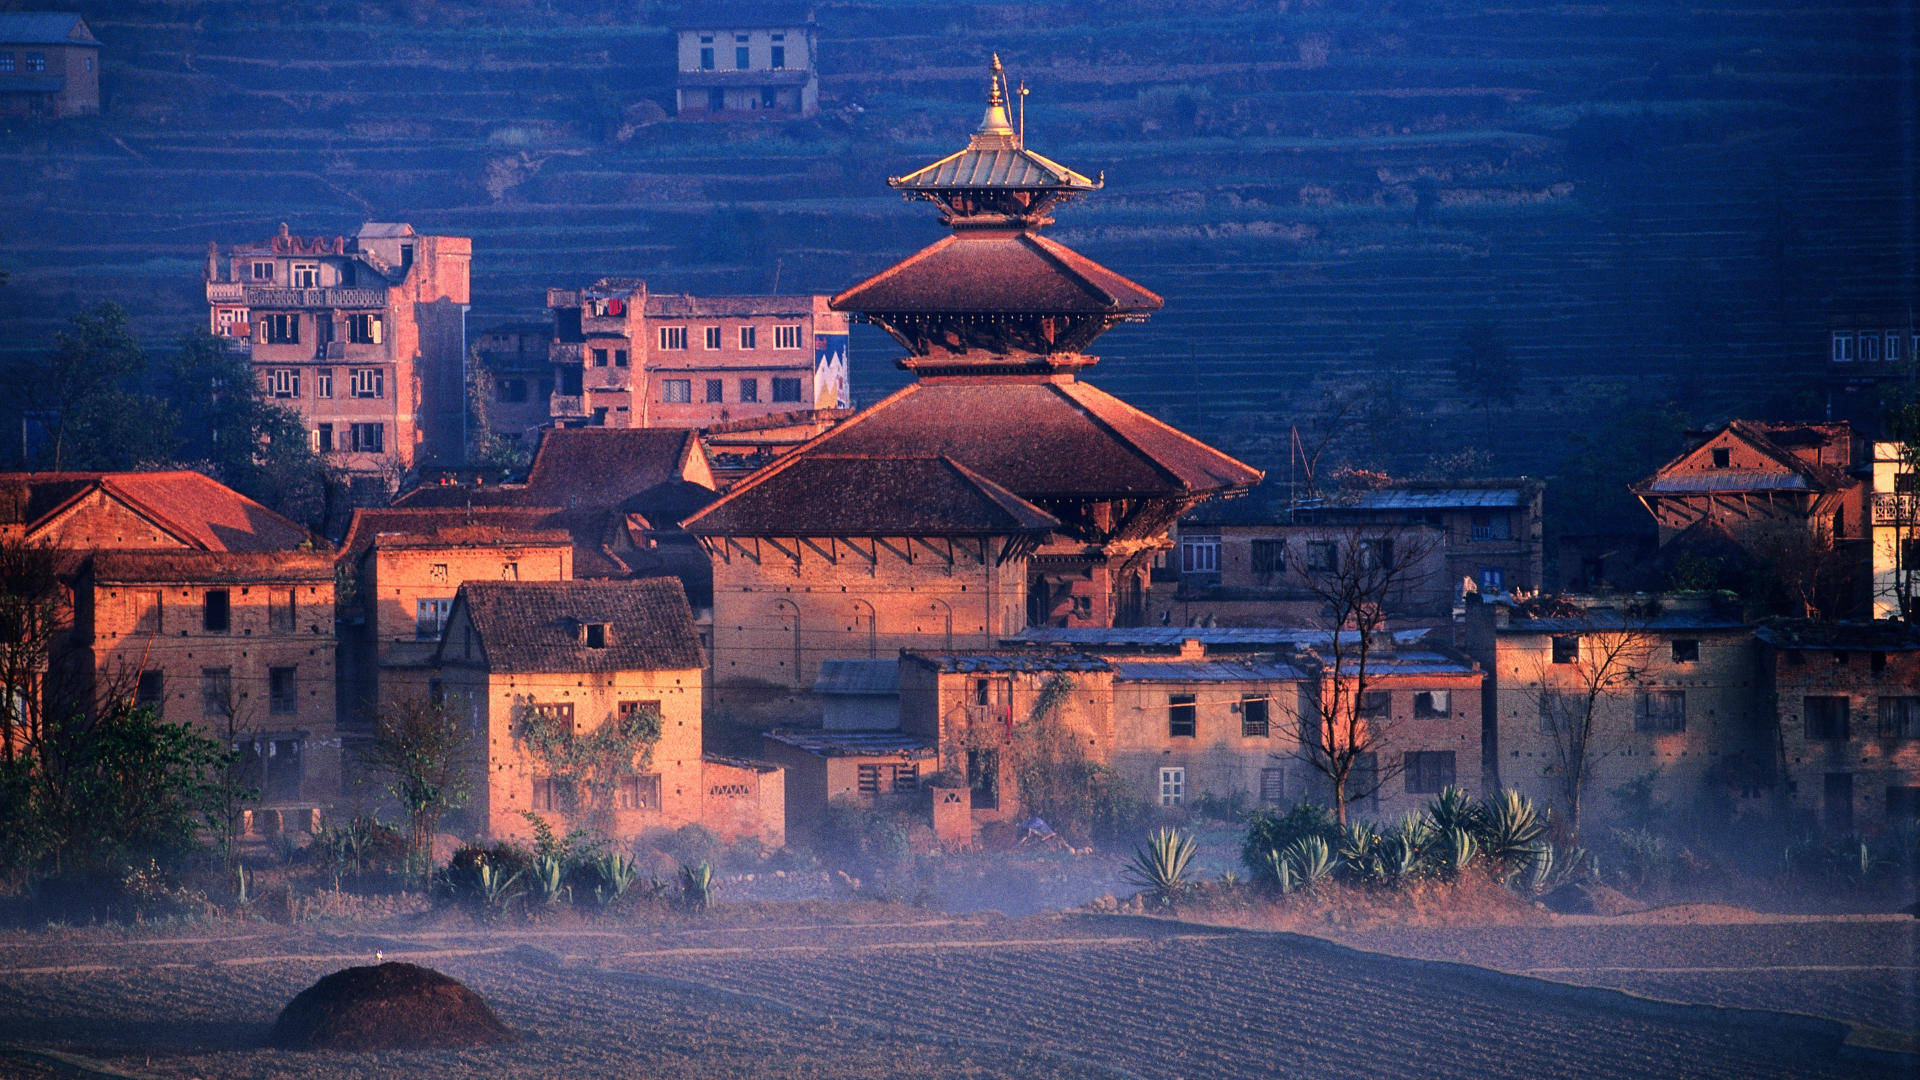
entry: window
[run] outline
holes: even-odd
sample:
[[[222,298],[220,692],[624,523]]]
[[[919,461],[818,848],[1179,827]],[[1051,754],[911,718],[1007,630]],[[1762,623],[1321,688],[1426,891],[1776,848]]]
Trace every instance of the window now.
[[[1446,718],[1451,715],[1450,700],[1450,690],[1431,690],[1416,692],[1413,696],[1413,715],[1422,718]]]
[[[1890,330],[1885,333],[1885,341],[1884,358],[1891,363],[1901,360],[1903,350],[1902,346],[1903,336],[1900,332]]]
[[[605,348],[593,348],[591,351],[592,366],[604,368],[608,366],[609,360],[609,351]]]
[[[710,46],[704,46],[699,49],[699,66],[701,70],[715,70],[715,49]]]
[[[30,51],[25,54],[25,62],[26,70],[31,73],[44,73],[47,67],[45,53]]]
[[[299,316],[295,314],[282,313],[257,316],[258,337],[263,343],[274,344],[297,344],[299,340]]]
[[[291,267],[290,276],[290,283],[294,288],[309,289],[318,287],[319,267],[317,263],[309,262],[294,262]]]
[[[1269,575],[1283,573],[1286,569],[1286,544],[1284,540],[1256,539],[1251,542],[1251,560],[1253,573],[1260,575]]]
[[[529,703],[524,707],[526,714],[564,729],[566,735],[572,735],[574,719],[574,706],[572,702],[558,702],[554,703]]]
[[[1362,718],[1371,719],[1385,719],[1390,716],[1392,696],[1390,691],[1371,690],[1360,694],[1356,705],[1357,715]]]
[[[771,46],[770,55],[770,67],[775,70],[784,70],[786,65],[785,60],[785,46],[777,44]]]
[[[208,632],[217,633],[226,633],[230,628],[230,592],[224,589],[207,590],[205,595],[203,609],[203,629]]]
[[[1512,537],[1511,518],[1509,514],[1489,511],[1476,511],[1471,514],[1470,525],[1470,539],[1478,541],[1510,540]]]
[[[667,379],[662,381],[662,403],[691,403],[691,379]]]
[[[314,376],[315,390],[315,397],[323,399],[329,399],[333,398],[334,380],[333,369],[327,368],[316,369]]]
[[[1571,732],[1575,723],[1581,714],[1581,696],[1571,693],[1552,691],[1542,691],[1538,705],[1538,729],[1541,734],[1552,734],[1559,732]]]
[[[1482,591],[1491,592],[1498,592],[1504,589],[1504,568],[1496,566],[1482,566],[1479,570],[1479,586]]]
[[[1182,574],[1217,574],[1219,570],[1220,537],[1216,534],[1182,535],[1180,546]]]
[[[739,401],[745,403],[756,403],[759,398],[758,388],[759,384],[756,378],[744,378],[739,381]]]
[[[510,561],[502,564],[501,575],[501,580],[510,581],[514,581],[519,580],[519,563]]]
[[[1328,541],[1309,541],[1307,545],[1307,570],[1321,572],[1336,572],[1339,568],[1338,553],[1335,543]]]
[[[350,426],[350,448],[353,452],[370,453],[383,453],[383,423],[355,423]]]
[[[857,789],[863,795],[870,797],[889,792],[908,792],[918,788],[919,768],[917,763],[897,765],[876,763],[857,765]]]
[[[659,328],[659,347],[663,350],[687,350],[687,328],[683,326],[668,326]]]
[[[593,649],[606,649],[608,640],[608,624],[600,622],[582,624],[582,641],[586,648]]]
[[[1833,362],[1851,362],[1853,358],[1853,336],[1849,333],[1836,332],[1832,334],[1831,358]]]
[[[753,350],[757,348],[757,337],[756,328],[752,326],[741,326],[738,333],[739,349],[744,350]]]
[[[375,368],[350,369],[350,395],[355,398],[377,399],[384,397],[384,371]]]
[[[1556,636],[1551,639],[1552,664],[1575,664],[1579,662],[1579,636]]]
[[[16,55],[10,51],[0,53],[0,74],[11,74],[16,72]]]
[[[528,399],[528,384],[524,378],[503,378],[496,384],[497,398],[504,403],[525,403]]]
[[[1861,332],[1858,338],[1858,359],[1862,362],[1877,362],[1881,359],[1880,353],[1881,338],[1878,334],[1870,332]]]
[[[1731,452],[1729,447],[1716,447],[1711,450],[1712,469],[1727,469],[1731,467],[1730,456]]]
[[[703,337],[704,348],[710,351],[722,349],[722,329],[718,326],[709,326],[704,328]]]
[[[271,282],[274,278],[274,263],[270,261],[253,261],[250,265],[250,278],[256,282]]]
[[[1269,737],[1269,700],[1266,696],[1256,695],[1243,695],[1241,699],[1242,727],[1243,737]]]
[[[298,707],[296,667],[271,667],[269,671],[269,690],[270,712],[274,714],[291,714],[297,712]]]
[[[1163,767],[1159,770],[1160,784],[1160,805],[1169,807],[1182,805],[1184,801],[1185,779],[1185,769],[1181,767]]]
[[[1168,717],[1169,737],[1193,737],[1196,733],[1196,717],[1197,709],[1195,696],[1191,694],[1174,694],[1169,696]]]
[[[750,51],[748,47],[744,46],[739,46],[735,48],[735,67],[739,70],[748,70],[750,63]]]
[[[719,403],[724,401],[723,379],[706,379],[705,384],[705,401],[711,403]]]
[[[300,394],[300,378],[298,369],[273,369],[268,372],[268,391],[274,398],[297,398]]]
[[[293,633],[296,627],[297,607],[296,591],[291,589],[269,589],[267,594],[269,631],[280,633]]]
[[[231,668],[202,668],[202,684],[203,712],[206,717],[224,718],[232,716]]]
[[[718,112],[725,110],[725,95],[722,89],[717,88],[709,90],[708,98],[708,107],[710,111]]]
[[[644,774],[622,778],[616,792],[615,809],[620,810],[658,810],[660,806],[660,774]]]
[[[416,640],[435,640],[440,637],[453,602],[453,598],[423,598],[416,601]]]
[[[794,377],[776,377],[772,379],[771,396],[773,403],[797,403],[802,401],[802,380]]]
[[[760,107],[764,109],[772,109],[778,107],[778,92],[776,87],[762,87],[760,98]]]
[[[1454,784],[1456,777],[1455,753],[1451,751],[1416,751],[1404,753],[1404,774],[1407,794],[1435,794]]]
[[[1810,695],[1803,698],[1803,714],[1805,738],[1809,741],[1845,741],[1849,738],[1850,718],[1850,699],[1845,696],[1816,696]]]
[[[315,450],[320,453],[331,453],[335,450],[334,427],[333,423],[318,423],[315,430]]]
[[[662,709],[660,700],[647,700],[643,701],[620,701],[617,706],[617,722],[621,732],[631,732],[635,725],[644,721],[657,730],[661,723]]]
[[[1365,539],[1360,541],[1357,548],[1357,555],[1364,570],[1390,570],[1394,564],[1394,551],[1392,539],[1379,539]]]
[[[159,633],[163,628],[163,614],[164,610],[163,595],[160,590],[136,590],[130,596],[130,609],[134,615],[134,631],[142,633]]]
[[[1367,752],[1355,755],[1347,787],[1351,806],[1365,813],[1377,812],[1380,781],[1376,753]]]
[[[798,349],[802,347],[801,336],[801,328],[798,324],[792,325],[779,325],[774,328],[774,349]]]
[[[1699,643],[1697,639],[1673,639],[1671,643],[1671,654],[1673,663],[1696,663],[1699,659]]]
[[[1878,699],[1878,714],[1880,735],[1887,738],[1908,739],[1920,738],[1920,696],[1883,696]]]
[[[164,706],[165,695],[164,690],[164,672],[157,670],[146,670],[139,673],[134,700],[136,705],[152,707],[157,710]]]
[[[567,780],[550,777],[536,777],[532,783],[532,805],[534,810],[565,813],[570,811],[573,806],[573,791],[571,783]]]
[[[1686,717],[1685,692],[1677,690],[1641,690],[1636,692],[1635,707],[1635,730],[1646,732],[1667,733],[1684,731]]]
[[[1270,767],[1261,769],[1259,781],[1259,797],[1262,804],[1268,806],[1280,806],[1286,803],[1285,778],[1285,769]]]

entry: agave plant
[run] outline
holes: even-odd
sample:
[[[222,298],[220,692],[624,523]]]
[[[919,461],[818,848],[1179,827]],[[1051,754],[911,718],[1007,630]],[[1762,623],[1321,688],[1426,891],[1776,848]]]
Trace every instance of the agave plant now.
[[[681,865],[679,876],[682,904],[690,911],[699,912],[707,910],[713,903],[714,877],[711,865],[705,862]]]
[[[1587,874],[1593,859],[1585,849],[1577,846],[1560,849],[1549,843],[1542,843],[1536,852],[1536,856],[1528,868],[1527,887],[1536,894],[1552,891]]]
[[[1122,876],[1150,893],[1164,904],[1187,887],[1187,872],[1197,847],[1192,837],[1170,827],[1154,830],[1122,869]]]
[[[1268,850],[1266,858],[1266,872],[1273,885],[1282,896],[1290,894],[1297,888],[1298,882],[1291,862],[1280,851]]]
[[[1547,824],[1545,815],[1536,809],[1531,801],[1513,789],[1504,789],[1499,795],[1488,799],[1481,806],[1480,846],[1489,862],[1495,864],[1503,881],[1535,861],[1544,839]]]
[[[1366,867],[1372,860],[1381,838],[1370,822],[1353,821],[1347,824],[1341,831],[1337,854],[1344,863],[1353,867]]]
[[[557,854],[546,854],[537,857],[533,867],[533,890],[537,899],[549,905],[559,903],[570,895],[570,888],[566,883],[566,862]]]
[[[601,857],[594,862],[593,867],[598,880],[594,889],[594,900],[601,906],[608,906],[622,899],[632,888],[638,879],[638,867],[631,858],[623,854],[616,852]]]
[[[476,859],[474,865],[475,883],[478,895],[486,907],[497,910],[504,909],[514,896],[514,888],[521,876],[521,871],[516,871],[509,875],[483,856]]]
[[[1299,889],[1314,889],[1334,873],[1338,866],[1337,858],[1322,837],[1308,836],[1295,841],[1282,856],[1292,867]]]
[[[1455,878],[1472,863],[1478,852],[1478,844],[1471,832],[1457,824],[1446,828],[1439,833],[1437,842],[1433,845],[1434,859],[1441,875],[1449,879]]]
[[[1441,832],[1457,827],[1471,833],[1478,831],[1482,820],[1482,809],[1463,788],[1453,785],[1448,785],[1442,789],[1428,805],[1427,816],[1435,830]]]

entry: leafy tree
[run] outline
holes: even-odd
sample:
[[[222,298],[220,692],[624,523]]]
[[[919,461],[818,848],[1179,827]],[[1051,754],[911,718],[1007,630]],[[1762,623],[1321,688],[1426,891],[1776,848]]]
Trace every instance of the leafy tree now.
[[[470,793],[470,780],[465,753],[469,735],[463,723],[442,705],[415,698],[394,702],[381,710],[376,720],[374,738],[362,757],[368,772],[381,779],[407,815],[409,860],[425,877],[432,869],[432,841],[443,813],[464,806]]]
[[[172,444],[173,414],[165,403],[138,389],[147,372],[147,356],[129,331],[127,313],[117,305],[103,302],[74,314],[67,329],[56,334],[52,349],[42,358],[14,361],[4,373],[8,385],[18,388],[21,409],[44,424],[48,439],[38,455],[38,463],[55,470],[127,469],[143,463],[167,459]]]

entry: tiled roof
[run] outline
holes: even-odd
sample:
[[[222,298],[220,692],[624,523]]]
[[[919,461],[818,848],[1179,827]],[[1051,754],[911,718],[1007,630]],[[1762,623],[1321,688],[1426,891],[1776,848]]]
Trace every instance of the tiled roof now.
[[[0,14],[0,43],[11,44],[73,45],[98,47],[100,43],[85,29],[80,14],[64,12],[24,12]]]
[[[1757,638],[1779,649],[1801,650],[1920,651],[1920,631],[1909,625],[1895,621],[1881,620],[1870,622],[1818,622],[1807,620],[1777,620],[1760,627],[1756,632]]]
[[[518,506],[510,507],[409,507],[357,509],[342,547],[342,558],[356,561],[377,537],[386,536],[385,544],[406,544],[438,541],[450,544],[509,543],[518,541],[543,544],[554,542],[552,531],[556,508]]]
[[[222,552],[145,550],[100,552],[92,558],[94,579],[102,583],[182,582],[225,582],[334,581],[334,562],[331,553],[294,551],[266,552]]]
[[[814,694],[893,696],[899,693],[898,658],[889,657],[880,659],[848,658],[825,659],[821,663],[820,672],[813,687]]]
[[[1082,671],[1089,672],[1113,670],[1108,661],[1087,654],[1055,649],[1033,648],[1011,648],[995,650],[949,651],[906,650],[901,653],[903,658],[941,672],[954,673],[993,672]]]
[[[824,434],[783,461],[815,454],[862,456],[935,455],[947,457],[1025,499],[1185,495],[1248,486],[1260,480],[1257,471],[1083,382],[922,381],[907,387]]]
[[[696,434],[690,430],[581,428],[549,431],[544,435],[529,472],[524,494],[529,503],[570,508],[616,508],[645,515],[656,527],[666,527],[714,499],[715,492],[682,479],[691,456],[705,454]]]
[[[1828,446],[1838,439],[1843,449],[1850,449],[1850,428],[1844,424],[1784,424],[1731,420],[1704,442],[1688,450],[1631,489],[1637,495],[1651,495],[1722,491],[1791,490],[1821,493],[1844,490],[1855,484],[1843,467],[1806,461],[1795,454],[1788,446]],[[1707,450],[1707,444],[1722,433],[1733,435],[1781,467],[1772,471],[1738,470],[1684,471],[1684,464]]]
[[[765,733],[766,738],[815,754],[828,757],[882,756],[915,759],[930,759],[937,756],[937,749],[931,742],[921,737],[897,731],[825,731],[818,729],[776,729]]]
[[[305,528],[198,472],[177,470],[148,472],[0,473],[0,523],[23,525],[30,538],[56,524],[60,513],[95,491],[122,504],[180,541],[181,547],[211,551],[287,551],[313,542]]]
[[[796,453],[758,472],[685,523],[687,530],[702,535],[794,536],[896,536],[951,535],[990,536],[1048,532],[1062,525],[1055,517],[946,457],[846,456]]]
[[[464,606],[480,640],[488,669],[494,672],[592,672],[699,669],[703,666],[699,635],[681,583],[675,578],[654,578],[635,581],[603,582],[468,582],[462,585],[455,604],[456,613]],[[585,624],[607,623],[606,646],[590,649],[585,643]],[[454,646],[442,644],[443,656]]]
[[[1129,314],[1158,310],[1164,301],[1157,294],[1049,239],[1026,231],[997,230],[965,230],[947,237],[831,299],[830,306],[835,310],[877,314],[932,312],[955,313]]]

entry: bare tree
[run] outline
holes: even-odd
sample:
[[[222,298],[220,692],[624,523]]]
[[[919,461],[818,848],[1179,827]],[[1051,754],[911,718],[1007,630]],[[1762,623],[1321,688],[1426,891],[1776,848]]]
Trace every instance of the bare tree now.
[[[1562,603],[1556,607],[1553,626],[1565,631],[1551,636],[1548,654],[1538,661],[1530,689],[1535,698],[1541,729],[1551,737],[1551,758],[1548,769],[1558,788],[1570,840],[1577,842],[1585,789],[1597,763],[1617,750],[1596,737],[1596,721],[1610,703],[1633,693],[1648,671],[1656,638],[1648,629],[1645,613],[1637,610],[1588,609]]]
[[[1392,744],[1390,712],[1370,708],[1378,660],[1394,649],[1387,614],[1420,590],[1430,575],[1429,558],[1439,546],[1432,534],[1387,526],[1360,525],[1329,528],[1324,541],[1310,541],[1308,558],[1290,560],[1289,571],[1301,587],[1322,604],[1326,640],[1316,649],[1324,669],[1311,709],[1302,710],[1296,721],[1298,740],[1293,755],[1325,777],[1331,787],[1336,820],[1345,825],[1347,804],[1370,796],[1402,769],[1381,751]]]
[[[442,705],[418,699],[398,700],[382,709],[377,717],[374,737],[364,754],[364,764],[373,775],[380,777],[408,815],[409,863],[425,877],[432,871],[432,844],[442,813],[462,807],[468,798],[470,781],[464,752],[469,735],[464,725]]]

